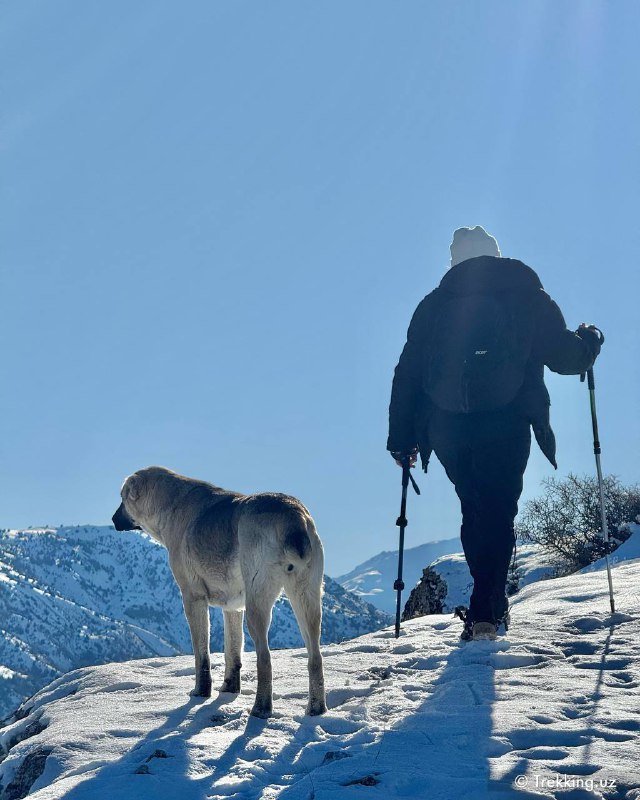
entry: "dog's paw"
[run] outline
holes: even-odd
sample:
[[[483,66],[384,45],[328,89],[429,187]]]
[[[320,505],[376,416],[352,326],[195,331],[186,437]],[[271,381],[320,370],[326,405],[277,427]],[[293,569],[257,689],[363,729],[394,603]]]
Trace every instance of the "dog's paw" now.
[[[192,690],[190,691],[189,695],[192,697],[198,697],[207,698],[211,697],[212,692],[211,689],[211,685],[207,686],[200,686],[202,687],[197,686]]]
[[[270,717],[272,713],[272,702],[270,701],[266,703],[259,703],[257,700],[253,707],[250,715],[258,718],[265,719]]]
[[[240,690],[240,678],[230,679],[224,681],[219,691],[222,693],[226,693],[239,694]]]
[[[315,716],[323,714],[327,711],[327,707],[324,700],[315,700],[309,702],[306,709],[306,714],[310,716]]]

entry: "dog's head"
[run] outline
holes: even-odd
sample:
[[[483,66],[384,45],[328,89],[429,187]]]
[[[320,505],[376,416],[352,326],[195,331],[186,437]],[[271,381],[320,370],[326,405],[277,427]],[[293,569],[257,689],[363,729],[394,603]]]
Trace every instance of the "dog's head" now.
[[[161,490],[164,482],[174,474],[162,467],[148,467],[134,473],[125,479],[120,492],[122,501],[112,518],[113,525],[118,531],[133,530],[144,530],[153,535],[157,526],[157,517],[162,509],[162,503],[158,502],[161,498],[156,496]]]
[[[122,501],[113,516],[112,521],[117,531],[138,530],[142,530],[142,526],[136,522],[131,509],[135,502],[135,498],[139,496],[139,490],[135,489],[136,481],[136,473],[126,478],[121,489],[121,497]]]

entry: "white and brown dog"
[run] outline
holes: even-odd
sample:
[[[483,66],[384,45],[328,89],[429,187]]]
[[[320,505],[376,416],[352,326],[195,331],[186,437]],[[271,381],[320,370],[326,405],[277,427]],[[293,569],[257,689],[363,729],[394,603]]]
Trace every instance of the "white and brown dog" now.
[[[207,697],[211,695],[209,639],[209,605],[223,608],[225,672],[221,691],[239,693],[243,643],[243,615],[246,608],[248,629],[256,647],[258,686],[252,715],[268,718],[272,711],[272,673],[268,634],[274,602],[284,588],[296,616],[308,653],[309,685],[308,714],[317,715],[326,711],[322,657],[320,652],[321,606],[324,558],[322,545],[311,516],[300,500],[283,494],[267,493],[247,495],[225,490],[203,481],[185,477],[162,467],[148,467],[128,476],[121,489],[122,503],[112,518],[117,530],[142,529],[167,548],[170,566],[181,592],[192,639],[195,660],[196,682],[192,695]]]

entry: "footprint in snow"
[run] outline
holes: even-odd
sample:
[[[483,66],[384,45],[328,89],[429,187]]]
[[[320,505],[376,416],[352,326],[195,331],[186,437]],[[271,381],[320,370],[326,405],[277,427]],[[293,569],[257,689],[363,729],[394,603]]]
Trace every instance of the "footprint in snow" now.
[[[391,653],[396,654],[406,654],[418,651],[417,646],[407,643],[392,648]]]
[[[385,666],[374,666],[358,677],[358,680],[367,680],[374,679],[380,681],[389,679],[395,671],[393,667],[389,665]]]
[[[607,742],[618,742],[631,741],[636,739],[635,735],[626,732],[626,734],[600,730],[594,730],[594,736]]]
[[[589,633],[608,626],[608,621],[604,621],[600,618],[591,616],[576,618],[569,626],[569,630],[572,631],[576,630],[582,633]]]
[[[530,715],[529,719],[538,724],[544,725],[551,724],[557,721],[552,717],[546,715],[540,714],[536,714],[534,715]]]
[[[628,659],[611,659],[603,656],[602,660],[592,661],[578,661],[573,664],[574,667],[582,669],[607,670],[624,670],[628,667],[630,663]]]
[[[567,719],[575,720],[576,719],[580,719],[589,716],[592,712],[587,708],[581,708],[583,709],[568,708],[562,711],[563,716]]]
[[[580,603],[598,599],[601,595],[597,591],[596,593],[584,594],[577,594],[573,595],[561,596],[558,599],[562,601],[574,603]]]
[[[527,644],[526,646],[528,651],[537,655],[541,655],[551,657],[560,656],[560,650],[555,647],[548,647],[538,646]]]
[[[368,696],[372,693],[370,688],[357,689],[355,688],[345,688],[343,689],[335,689],[327,691],[326,700],[326,704],[329,709],[335,708],[343,705],[354,699]]]
[[[427,670],[433,670],[441,666],[444,660],[443,656],[433,656],[429,657],[420,657],[412,659],[408,659],[397,664],[397,668],[411,670],[416,670],[420,671]]]
[[[570,747],[583,747],[591,743],[594,735],[588,730],[559,730],[548,728],[542,729],[518,729],[506,734],[515,750],[524,751],[539,747]]]
[[[511,653],[497,652],[491,654],[490,663],[496,670],[533,666],[546,663],[545,659],[541,656],[527,653]]]
[[[242,711],[228,714],[222,713],[213,714],[209,719],[209,723],[211,727],[226,726],[232,723],[234,727],[237,727],[238,721],[242,721],[243,717]]]
[[[555,765],[555,769],[560,773],[575,776],[588,776],[593,774],[599,770],[600,766],[589,764],[581,764],[573,762],[567,765],[559,764]]]
[[[362,729],[362,725],[355,723],[340,717],[328,715],[324,715],[314,720],[314,724],[323,730],[326,734],[340,736],[353,734]]]
[[[562,652],[566,658],[571,658],[572,656],[593,655],[601,649],[599,644],[583,641],[577,641],[566,646],[561,647]]]
[[[614,727],[622,730],[635,731],[640,731],[640,719],[623,719],[619,720],[613,721],[609,723],[609,727]]]
[[[527,759],[542,760],[563,760],[569,756],[569,752],[561,748],[557,748],[541,746],[537,747],[535,746],[526,750],[524,754]]]
[[[347,653],[380,653],[382,649],[378,646],[372,645],[361,645],[356,647],[346,650]]]
[[[576,618],[567,628],[571,631],[576,630],[583,633],[589,633],[601,629],[611,628],[615,626],[634,621],[634,617],[621,613],[617,613],[612,615],[608,615],[603,618],[594,615]]]
[[[607,679],[606,682],[609,687],[616,688],[624,688],[628,689],[635,688],[639,685],[638,681],[634,680],[634,676],[628,672],[613,672],[607,675]]]
[[[105,693],[112,693],[124,691],[128,691],[133,690],[139,688],[142,684],[134,682],[121,682],[100,689],[96,694]]]
[[[182,668],[174,670],[170,673],[173,677],[177,677],[194,676],[195,672],[193,667],[185,667],[187,668]]]

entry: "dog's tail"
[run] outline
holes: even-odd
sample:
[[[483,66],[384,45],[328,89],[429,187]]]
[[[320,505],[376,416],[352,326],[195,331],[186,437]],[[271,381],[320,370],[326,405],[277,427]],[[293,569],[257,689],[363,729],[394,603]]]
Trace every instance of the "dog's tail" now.
[[[284,531],[283,542],[284,567],[287,577],[286,588],[290,579],[296,582],[302,579],[308,591],[317,592],[321,598],[323,591],[324,554],[322,544],[318,536],[313,520],[307,512],[291,515]]]
[[[284,548],[286,553],[302,561],[307,561],[311,553],[312,546],[306,527],[301,519],[295,523],[286,531],[284,539]]]

